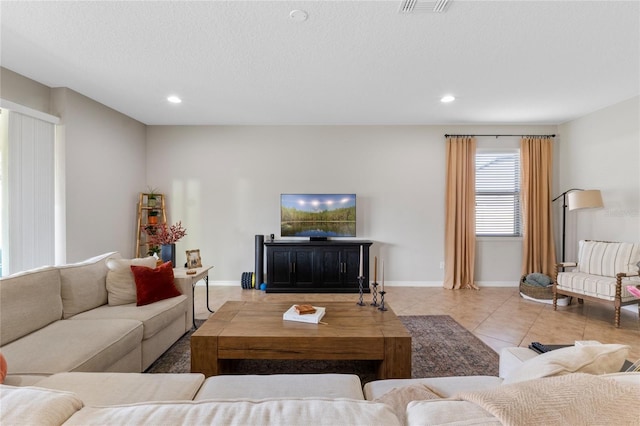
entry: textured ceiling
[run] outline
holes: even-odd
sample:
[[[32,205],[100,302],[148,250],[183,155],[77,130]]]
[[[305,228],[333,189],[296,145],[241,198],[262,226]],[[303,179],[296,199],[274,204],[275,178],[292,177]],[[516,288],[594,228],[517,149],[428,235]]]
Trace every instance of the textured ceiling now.
[[[640,1],[451,1],[445,13],[399,14],[399,1],[296,1],[34,2],[1,2],[1,66],[49,86],[70,88],[146,124],[552,124],[564,122],[640,94]],[[308,12],[308,21],[291,20],[289,12],[298,8]],[[442,104],[438,99],[449,92],[458,98],[452,104]],[[166,97],[173,93],[183,98],[181,105],[167,104]]]

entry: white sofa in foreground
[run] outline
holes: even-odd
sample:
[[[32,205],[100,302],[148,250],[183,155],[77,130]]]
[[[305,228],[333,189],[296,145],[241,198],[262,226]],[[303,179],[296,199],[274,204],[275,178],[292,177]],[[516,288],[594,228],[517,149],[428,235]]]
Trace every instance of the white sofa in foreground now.
[[[358,376],[345,374],[213,376],[206,379],[200,374],[70,373],[58,373],[27,387],[0,386],[0,423],[4,425],[22,424],[79,425],[135,424],[240,425],[404,425],[539,424],[636,424],[640,414],[640,373],[613,373],[621,368],[629,348],[622,345],[599,345],[561,349],[539,356],[525,348],[510,348],[501,353],[501,368],[504,378],[484,376],[383,380],[366,383],[363,390]]]
[[[191,327],[192,298],[190,285],[179,289],[171,282],[175,296],[136,307],[134,286],[133,304],[121,294],[132,291],[115,278],[113,289],[108,289],[107,275],[118,270],[132,275],[130,264],[155,266],[154,258],[135,260],[122,259],[118,252],[104,254],[79,263],[55,267],[44,267],[0,279],[0,350],[8,362],[8,374],[26,384],[55,373],[76,371],[93,372],[142,372]],[[130,287],[131,283],[123,282]],[[106,265],[114,265],[112,269]]]

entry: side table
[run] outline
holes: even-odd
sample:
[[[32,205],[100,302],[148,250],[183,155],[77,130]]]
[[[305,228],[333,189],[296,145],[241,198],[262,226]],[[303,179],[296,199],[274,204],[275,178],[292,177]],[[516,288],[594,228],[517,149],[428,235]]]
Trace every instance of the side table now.
[[[208,274],[209,270],[213,268],[213,266],[202,266],[204,267],[194,268],[196,272],[195,274],[187,274],[187,268],[174,268],[174,279],[185,280],[191,285],[192,295],[192,319],[194,328],[196,328],[195,317],[194,288],[197,282],[204,278],[206,290],[206,306],[208,311],[212,313],[214,312],[209,306],[209,279]]]

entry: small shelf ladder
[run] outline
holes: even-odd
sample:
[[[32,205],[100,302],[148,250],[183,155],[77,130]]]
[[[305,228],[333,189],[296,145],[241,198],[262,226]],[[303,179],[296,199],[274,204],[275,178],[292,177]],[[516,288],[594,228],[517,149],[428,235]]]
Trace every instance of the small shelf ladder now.
[[[137,229],[136,252],[136,257],[144,257],[150,255],[155,252],[159,252],[159,247],[152,247],[148,242],[147,230],[153,231],[156,227],[166,223],[166,217],[165,198],[163,194],[140,193],[137,209]]]

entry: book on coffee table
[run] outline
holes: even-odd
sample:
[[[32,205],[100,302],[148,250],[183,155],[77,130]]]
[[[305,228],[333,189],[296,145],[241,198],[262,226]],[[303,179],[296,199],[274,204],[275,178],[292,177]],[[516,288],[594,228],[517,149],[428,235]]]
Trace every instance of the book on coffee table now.
[[[325,307],[319,307],[313,306],[317,310],[313,313],[305,314],[298,314],[296,309],[296,305],[292,305],[283,315],[283,320],[318,324],[325,314]]]

